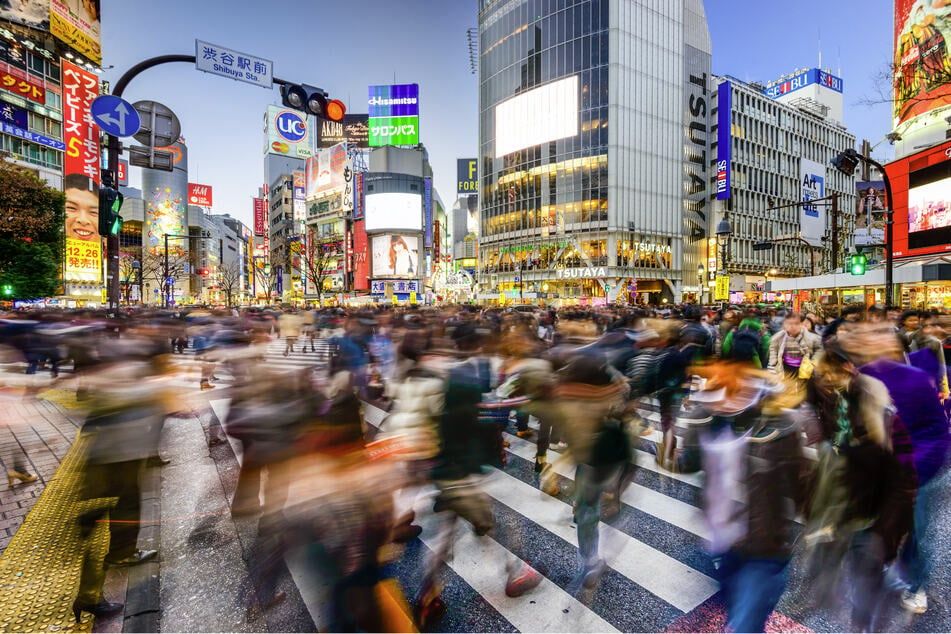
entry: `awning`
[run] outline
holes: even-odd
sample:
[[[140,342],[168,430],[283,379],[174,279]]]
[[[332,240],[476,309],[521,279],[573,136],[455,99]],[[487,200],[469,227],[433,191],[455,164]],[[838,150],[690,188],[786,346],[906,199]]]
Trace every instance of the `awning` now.
[[[833,273],[815,276],[769,280],[767,286],[767,291],[787,291],[810,290],[825,288],[847,288],[861,286],[885,286],[885,272],[884,267],[867,270],[864,275],[854,275],[847,273]],[[893,283],[913,284],[936,281],[951,281],[951,258],[940,257],[896,263],[893,269]]]

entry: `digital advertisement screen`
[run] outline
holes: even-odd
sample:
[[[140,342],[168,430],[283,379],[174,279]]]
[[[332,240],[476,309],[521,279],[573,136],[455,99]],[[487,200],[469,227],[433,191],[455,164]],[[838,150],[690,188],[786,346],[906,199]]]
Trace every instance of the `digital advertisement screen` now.
[[[372,242],[372,272],[374,277],[419,277],[419,237],[395,234],[373,235]]]
[[[370,232],[387,229],[413,231],[422,231],[422,196],[418,194],[406,193],[379,193],[365,196],[365,209],[366,231]]]
[[[908,246],[913,249],[940,245],[951,242],[951,161],[945,161],[909,174],[908,207]]]
[[[579,131],[579,80],[575,75],[539,87],[509,99],[497,105],[495,111],[495,156],[498,158],[519,150],[556,140],[576,136]]]

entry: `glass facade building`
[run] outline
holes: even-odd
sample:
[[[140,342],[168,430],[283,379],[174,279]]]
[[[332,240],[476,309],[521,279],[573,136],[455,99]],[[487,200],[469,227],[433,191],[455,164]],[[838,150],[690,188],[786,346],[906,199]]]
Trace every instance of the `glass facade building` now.
[[[709,223],[709,113],[710,40],[701,0],[678,0],[664,4],[642,0],[479,0],[480,160],[479,241],[480,287],[485,294],[511,293],[511,297],[560,299],[565,303],[596,304],[612,301],[679,301],[687,284],[697,285],[697,265],[704,261]]]

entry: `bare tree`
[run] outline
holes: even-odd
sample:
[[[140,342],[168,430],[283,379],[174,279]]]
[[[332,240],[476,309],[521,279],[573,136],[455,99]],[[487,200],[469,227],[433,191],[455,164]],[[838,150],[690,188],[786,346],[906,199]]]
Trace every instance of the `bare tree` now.
[[[302,270],[306,280],[313,284],[318,298],[318,303],[322,303],[322,297],[326,280],[338,271],[336,264],[341,255],[342,243],[342,236],[335,234],[324,236],[319,236],[312,232],[308,233],[306,245],[302,250],[301,257]]]
[[[241,273],[239,263],[235,261],[225,264],[218,267],[219,277],[219,288],[224,292],[226,300],[226,305],[230,308],[233,304],[233,299],[240,292]]]
[[[141,260],[141,272],[143,285],[150,285],[159,291],[159,297],[163,291],[166,274],[164,253],[155,254],[146,249]],[[169,254],[167,276],[177,280],[185,278],[189,260],[186,252]]]
[[[272,296],[278,286],[279,272],[279,268],[268,265],[255,267],[254,274],[257,286],[262,290],[269,302],[274,298]]]

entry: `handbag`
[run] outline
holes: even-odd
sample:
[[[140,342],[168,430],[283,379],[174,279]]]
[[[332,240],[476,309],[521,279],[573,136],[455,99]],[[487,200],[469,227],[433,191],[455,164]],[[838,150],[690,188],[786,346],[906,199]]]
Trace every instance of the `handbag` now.
[[[803,357],[800,365],[798,371],[798,378],[804,380],[810,379],[813,373],[814,369],[814,363],[811,359],[807,357]]]

